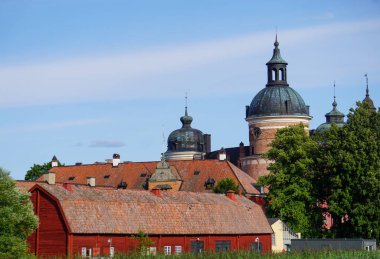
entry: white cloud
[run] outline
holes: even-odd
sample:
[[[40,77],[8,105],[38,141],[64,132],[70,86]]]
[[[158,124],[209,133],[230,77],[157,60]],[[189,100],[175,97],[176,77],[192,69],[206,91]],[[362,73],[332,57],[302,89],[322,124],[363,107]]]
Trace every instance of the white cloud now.
[[[116,140],[95,140],[90,143],[89,147],[98,147],[105,148],[124,147],[125,145],[126,144],[122,141]]]
[[[30,124],[17,125],[13,125],[5,126],[0,128],[0,132],[6,133],[7,132],[17,133],[24,132],[49,131],[47,130],[58,130],[73,127],[77,127],[104,123],[108,121],[108,119],[104,119],[103,118],[99,119],[83,119],[63,121],[49,122],[45,122]]]
[[[14,106],[59,103],[88,100],[130,98],[146,96],[154,96],[161,92],[171,92],[163,86],[158,87],[155,78],[161,76],[175,77],[175,73],[202,69],[202,65],[221,62],[232,58],[243,57],[249,55],[261,55],[268,47],[268,42],[273,42],[273,32],[264,32],[255,34],[227,39],[196,43],[187,45],[162,49],[151,50],[134,54],[124,54],[87,58],[78,58],[66,60],[58,60],[54,62],[21,66],[0,67],[0,106]],[[340,35],[361,33],[365,31],[378,30],[380,26],[380,19],[367,21],[338,23],[319,26],[281,31],[281,40],[286,41],[288,45],[298,45],[306,42],[311,43],[315,40],[319,40],[323,38],[330,39]],[[192,92],[203,91],[202,86],[193,85]],[[150,80],[149,84],[142,83]],[[58,125],[52,127],[62,127]]]
[[[312,17],[314,20],[330,20],[335,18],[335,17],[334,13],[330,12],[326,12],[322,14],[321,15]]]

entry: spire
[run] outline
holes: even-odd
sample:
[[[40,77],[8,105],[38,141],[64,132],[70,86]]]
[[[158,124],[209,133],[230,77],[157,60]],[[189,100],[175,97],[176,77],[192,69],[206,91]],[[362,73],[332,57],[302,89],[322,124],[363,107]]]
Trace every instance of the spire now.
[[[185,116],[188,116],[187,109],[187,93],[186,91],[185,98]]]
[[[273,51],[273,55],[270,61],[267,62],[267,66],[269,64],[286,64],[287,66],[287,62],[281,57],[279,46],[279,43],[277,39],[277,33],[276,33],[274,45],[275,47]]]
[[[369,94],[368,77],[366,73],[364,76],[366,79],[366,96],[363,101],[364,102],[368,103],[369,107],[369,110],[374,111],[375,113],[376,109],[376,108],[372,100],[369,95]]]
[[[334,100],[332,104],[334,112],[336,109],[337,105],[335,91],[335,86],[336,88],[335,83],[335,79],[334,82],[334,86],[333,84],[334,90]]]
[[[187,106],[187,102],[188,96],[187,98],[187,94],[186,92],[185,101],[185,115],[180,118],[180,122],[181,121],[183,125],[182,128],[186,127],[190,127],[191,129],[191,123],[193,119],[192,117],[188,115]]]
[[[266,86],[289,86],[287,82],[287,63],[281,56],[279,46],[277,31],[276,32],[274,46],[272,58],[266,63],[268,70],[267,69],[268,82]]]

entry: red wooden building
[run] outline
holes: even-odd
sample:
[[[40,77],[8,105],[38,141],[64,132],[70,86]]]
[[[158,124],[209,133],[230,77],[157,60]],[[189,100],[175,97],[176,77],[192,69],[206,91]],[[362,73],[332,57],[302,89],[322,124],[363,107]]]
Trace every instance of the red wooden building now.
[[[39,219],[39,227],[28,239],[30,250],[33,254],[50,256],[83,255],[102,256],[110,253],[127,253],[136,249],[137,241],[131,237],[141,231],[148,234],[153,244],[149,248],[149,252],[162,252],[168,254],[178,254],[184,252],[216,251],[231,250],[254,249],[266,252],[271,250],[271,238],[272,230],[260,206],[241,196],[230,193],[226,195],[207,193],[179,192],[164,191],[156,189],[151,191],[139,190],[112,189],[101,189],[94,187],[77,186],[70,184],[58,185],[38,184],[30,189],[32,202]]]

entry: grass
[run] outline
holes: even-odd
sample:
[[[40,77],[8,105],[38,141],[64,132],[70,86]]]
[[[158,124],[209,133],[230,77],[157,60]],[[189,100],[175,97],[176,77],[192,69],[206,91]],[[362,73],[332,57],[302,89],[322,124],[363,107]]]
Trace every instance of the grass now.
[[[276,253],[258,254],[252,251],[240,251],[224,253],[210,253],[194,254],[186,253],[179,255],[173,255],[172,258],[187,259],[249,259],[253,259],[257,258],[264,259],[306,259],[345,259],[349,258],[362,259],[380,259],[380,251],[374,251],[370,252],[358,250],[353,250],[351,251],[310,251],[298,252]],[[119,254],[115,255],[114,259],[122,259],[126,258],[131,259],[166,259],[171,258],[163,254],[158,254],[154,256],[145,256],[137,253],[127,254],[128,255]],[[38,259],[37,257],[33,256],[28,256],[24,259]],[[84,258],[82,257],[75,257],[75,259]],[[57,257],[50,257],[53,258],[59,258]]]

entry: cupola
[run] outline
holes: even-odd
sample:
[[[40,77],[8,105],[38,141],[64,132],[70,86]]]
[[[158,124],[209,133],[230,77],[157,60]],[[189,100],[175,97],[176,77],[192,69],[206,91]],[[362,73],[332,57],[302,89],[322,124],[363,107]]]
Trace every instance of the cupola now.
[[[187,106],[185,108],[185,114],[180,119],[182,127],[170,133],[167,143],[167,150],[165,153],[166,158],[169,160],[185,160],[202,159],[206,153],[210,152],[211,148],[211,136],[208,134],[203,134],[199,129],[192,128],[191,124],[194,119],[188,115]]]
[[[293,89],[289,85],[287,81],[287,66],[288,64],[281,56],[276,34],[276,39],[274,44],[275,48],[274,47],[272,58],[266,63],[267,67],[267,82],[266,87],[259,92],[253,99],[250,105],[246,107],[246,118],[253,116],[279,116],[286,115],[305,116],[309,116],[309,107],[305,105],[303,98]]]
[[[330,112],[325,115],[326,119],[326,122],[318,126],[316,130],[318,132],[322,132],[330,129],[332,124],[336,124],[338,127],[342,127],[345,124],[344,119],[345,115],[342,113],[337,109],[337,105],[335,93],[335,81],[334,84],[334,100],[332,104],[333,108]]]

